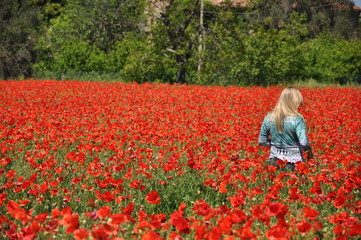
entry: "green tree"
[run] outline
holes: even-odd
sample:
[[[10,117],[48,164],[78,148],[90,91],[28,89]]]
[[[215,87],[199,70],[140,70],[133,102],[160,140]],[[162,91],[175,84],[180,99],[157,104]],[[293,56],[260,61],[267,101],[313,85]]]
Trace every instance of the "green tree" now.
[[[105,72],[116,73],[123,81],[150,82],[158,82],[224,85],[268,85],[313,78],[323,82],[347,82],[359,75],[359,52],[351,49],[359,46],[359,42],[342,40],[353,37],[354,26],[345,24],[351,20],[350,1],[328,4],[326,0],[309,1],[283,0],[276,1],[264,0],[254,0],[247,6],[237,6],[228,1],[220,5],[206,4],[202,29],[200,22],[200,0],[168,0],[155,5],[162,6],[152,11],[149,0],[124,1],[120,0],[78,0],[70,1],[64,0],[59,2],[65,3],[60,11],[51,15],[49,24],[44,24],[43,36],[37,39],[36,52],[40,59],[34,66],[38,72],[52,71],[62,73],[75,72],[86,73]],[[42,4],[41,11],[57,2],[53,0],[33,0],[31,4]],[[326,58],[330,61],[333,73],[327,70]],[[336,50],[345,47],[348,57],[341,55],[342,51]],[[330,37],[331,41],[319,37],[321,33]],[[336,7],[345,6],[345,12],[338,11]],[[147,21],[146,14],[151,14],[151,19]],[[202,68],[197,68],[201,58]],[[329,50],[321,45],[324,40],[324,46],[330,46]]]
[[[349,84],[361,83],[361,40],[346,40],[334,37],[328,34],[321,34],[316,38],[302,44],[304,58],[305,60],[304,64],[305,68],[304,74],[305,78],[314,79],[319,82],[342,84],[348,83]]]
[[[78,0],[71,4],[70,4],[66,14],[72,22],[69,22],[69,27],[73,28],[72,33],[74,37],[87,41],[104,51],[108,53],[114,43],[123,39],[129,32],[138,33],[142,30],[144,23],[140,22],[140,17],[143,13],[143,1],[139,0],[128,1],[118,0]]]
[[[29,1],[25,0],[20,1],[6,0],[1,0],[0,5],[0,78],[7,79],[20,77],[22,76],[26,78],[31,77],[33,71],[31,66],[36,60],[34,48],[36,37],[36,29],[40,26],[39,15],[39,9],[32,6]]]
[[[327,0],[316,0],[312,1],[304,0],[280,0],[276,1],[272,0],[255,0],[250,10],[253,12],[253,16],[257,16],[257,19],[265,23],[266,26],[270,28],[275,28],[279,29],[282,25],[290,23],[290,17],[293,12],[295,12],[306,15],[306,22],[308,26],[309,33],[309,37],[313,38],[324,31],[329,31],[335,34],[348,39],[355,37],[359,37],[357,34],[359,14],[354,8],[353,10],[354,3],[352,0],[331,2]]]
[[[43,36],[38,40],[37,49],[41,56],[35,67],[39,74],[49,71],[58,71],[62,72],[79,71],[95,71],[102,72],[110,70],[119,71],[123,65],[109,68],[108,64],[116,62],[121,63],[108,57],[115,57],[113,53],[117,45],[129,34],[137,34],[141,33],[144,26],[144,21],[142,17],[143,11],[143,0],[130,1],[114,0],[76,0],[66,5],[65,9],[60,16],[50,20],[50,25],[46,27]]]
[[[111,54],[112,58],[116,61],[122,62],[122,67],[120,71],[120,74],[123,80],[128,82],[133,81],[140,83],[149,82],[170,83],[174,83],[177,70],[175,60],[165,48],[159,47],[161,43],[154,43],[147,38],[136,36],[127,36],[123,41],[119,42],[114,50]]]
[[[167,53],[173,55],[176,65],[177,70],[176,77],[176,82],[181,84],[187,82],[186,76],[190,70],[191,64],[190,60],[194,55],[198,45],[199,31],[199,14],[200,4],[199,0],[170,0],[167,5],[164,12],[162,12],[158,25],[154,30],[154,39],[151,39],[160,47],[169,52]]]
[[[245,13],[241,9],[235,8],[229,3],[225,2],[221,7],[208,4],[206,5],[205,16],[205,24],[204,51],[203,53],[199,53],[203,59],[203,67],[201,73],[201,77],[195,79],[195,83],[200,84],[225,85],[239,85],[243,81],[238,77],[239,70],[238,63],[244,59],[245,49],[244,40],[247,35]]]
[[[29,1],[31,5],[31,6],[39,8],[41,10],[40,12],[41,18],[44,23],[47,23],[52,19],[59,16],[65,9],[66,5],[72,0],[31,0]]]

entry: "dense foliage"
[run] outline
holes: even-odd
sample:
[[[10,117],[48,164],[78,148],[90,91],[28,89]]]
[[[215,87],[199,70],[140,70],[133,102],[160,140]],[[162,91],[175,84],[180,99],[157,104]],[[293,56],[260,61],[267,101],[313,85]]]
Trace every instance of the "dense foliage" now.
[[[30,7],[29,1],[0,0],[0,78],[15,78],[22,75],[25,77],[32,77],[32,70],[31,66],[35,60],[35,53],[34,49],[35,45],[35,29],[39,26],[38,15],[38,11]]]
[[[0,56],[0,78],[6,79],[18,77],[46,77],[60,79],[109,79],[128,82],[160,82],[217,85],[268,85],[286,82],[305,81],[312,79],[318,82],[331,83],[360,83],[361,79],[360,63],[361,59],[359,20],[360,11],[353,9],[354,4],[351,0],[331,3],[327,0],[307,1],[284,0],[280,1],[260,0],[251,0],[247,6],[237,6],[228,1],[221,5],[215,5],[205,1],[201,26],[201,0],[178,0],[158,1],[140,0],[132,1],[112,0],[76,1],[56,0],[34,0],[12,1],[2,0],[1,17],[4,21],[0,25],[2,32],[0,36],[1,47]],[[161,5],[156,8],[150,4],[155,2]]]
[[[307,122],[309,136],[316,159],[297,164],[296,172],[284,172],[266,164],[270,149],[257,146],[259,130],[264,116],[272,108],[282,88],[200,86],[157,84],[96,83],[69,81],[28,81],[0,81],[0,238],[19,239],[165,239],[284,239],[361,239],[361,203],[360,199],[361,177],[361,121],[360,88],[301,88],[306,104],[300,109]]]

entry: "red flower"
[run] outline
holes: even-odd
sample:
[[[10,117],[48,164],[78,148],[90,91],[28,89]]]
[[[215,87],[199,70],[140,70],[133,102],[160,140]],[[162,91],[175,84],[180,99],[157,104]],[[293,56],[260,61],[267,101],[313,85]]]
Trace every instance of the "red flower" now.
[[[213,227],[211,231],[209,232],[208,239],[211,240],[217,240],[221,239],[222,235],[222,229],[217,227]]]
[[[303,233],[308,233],[309,231],[312,227],[312,225],[308,222],[300,222],[302,223],[297,223],[297,227],[300,232]]]
[[[270,219],[270,217],[267,213],[266,215],[264,209],[261,208],[261,206],[255,206],[252,210],[252,216],[256,217],[255,218],[260,220],[261,221],[265,223],[269,223]]]
[[[19,200],[19,206],[25,206],[31,202],[29,199],[25,199],[23,200]]]
[[[56,208],[52,210],[51,218],[56,218],[61,215],[61,213],[59,209],[57,208]]]
[[[299,192],[300,192],[299,188],[297,187],[291,187],[289,190],[289,195],[290,193],[289,198],[291,200],[298,200],[300,196]]]
[[[241,205],[245,205],[246,203],[245,199],[244,199],[243,195],[235,195],[231,197],[230,196],[229,200],[232,206],[235,208],[239,207]]]
[[[81,228],[77,229],[74,232],[74,237],[76,240],[80,240],[85,239],[89,237],[89,233],[87,229]]]
[[[126,216],[125,215],[120,213],[117,213],[111,216],[112,222],[110,223],[115,224],[121,224],[127,221],[126,218]]]
[[[112,201],[115,200],[116,197],[109,191],[105,192],[104,194],[100,195],[101,200],[102,199],[107,203]]]
[[[161,200],[159,196],[157,191],[151,191],[151,193],[150,191],[146,197],[146,201],[151,204],[160,204],[161,202]]]
[[[309,219],[311,220],[315,220],[320,214],[320,212],[313,209],[309,207],[305,207],[303,210],[304,212],[304,216]]]
[[[194,205],[193,210],[196,214],[200,216],[204,216],[208,215],[211,209],[208,203],[204,202],[204,200],[202,199],[200,200],[195,202]]]
[[[357,236],[361,236],[361,223],[357,223],[353,225],[348,232],[348,235],[353,236],[351,237]]]
[[[76,184],[81,182],[80,178],[76,178],[78,177],[72,179],[72,184]]]
[[[60,191],[57,189],[51,189],[50,191],[51,195],[56,196],[58,194],[59,194]]]
[[[93,226],[92,231],[92,235],[94,239],[108,239],[108,237],[112,235],[116,235],[117,234],[117,230],[116,225],[112,225],[105,223],[103,224],[101,224]]]
[[[143,234],[141,240],[159,240],[161,239],[159,233],[158,233],[151,231],[149,232],[145,232],[147,233]]]
[[[0,208],[6,200],[6,192],[4,192],[0,194]]]
[[[232,211],[234,212],[228,215],[231,216],[233,224],[234,223],[240,223],[244,222],[247,218],[246,214],[241,210],[239,209],[235,209]]]
[[[267,210],[268,215],[279,217],[283,217],[287,212],[288,211],[287,206],[282,203],[278,202],[280,203],[270,203],[267,209]]]
[[[96,213],[96,216],[100,218],[106,218],[110,216],[110,214],[111,210],[109,206],[103,206],[105,207],[101,207]]]
[[[60,181],[51,181],[49,185],[52,187],[54,187],[58,186],[59,182]]]
[[[344,227],[341,225],[336,225],[333,230],[334,233],[336,234],[340,234],[344,231]]]
[[[258,188],[254,188],[253,190],[252,188],[252,193],[256,195],[259,195],[264,193],[264,191],[262,189]]]
[[[331,215],[330,218],[329,222],[335,224],[337,224],[345,222],[349,217],[349,213],[345,211],[340,213],[339,213],[335,215]]]
[[[338,195],[336,199],[334,201],[334,207],[338,208],[342,208],[343,206],[346,202],[346,196],[343,194],[339,194],[341,195]]]
[[[124,214],[131,214],[133,211],[135,204],[134,203],[130,203],[126,206],[128,207],[126,207],[122,210]]]
[[[79,224],[79,216],[77,215],[70,214],[66,214],[62,217],[64,218],[58,223],[67,227],[67,229],[66,233],[68,234],[73,233],[77,228],[78,230]]]
[[[190,227],[188,220],[184,218],[182,214],[178,211],[177,211],[173,213],[172,213],[170,217],[170,223],[175,226],[177,230],[181,233],[189,233]]]
[[[270,229],[266,232],[266,236],[268,239],[275,240],[288,240],[290,239],[288,231],[282,228],[276,227],[274,227]]]
[[[245,227],[241,228],[240,234],[240,238],[243,239],[252,239],[256,237],[256,235],[251,231],[250,227]]]
[[[153,228],[157,229],[161,227],[162,223],[166,221],[166,215],[162,213],[163,214],[159,214],[153,215],[151,217],[151,224]]]
[[[45,213],[41,213],[33,219],[35,220],[35,221],[43,223],[47,219],[48,215],[48,214],[46,211]]]
[[[7,205],[7,209],[9,214],[14,218],[20,220],[25,220],[27,218],[27,214],[26,210],[23,209],[19,207],[19,204],[11,200],[10,200]]]
[[[195,163],[196,164],[194,160],[188,160],[187,164],[190,168],[194,168]]]
[[[140,188],[142,185],[143,181],[138,179],[136,179],[130,182],[130,187],[136,189]]]
[[[315,182],[313,187],[309,189],[309,192],[315,194],[321,194],[322,192],[322,190],[320,186],[320,182],[316,181],[318,182]]]

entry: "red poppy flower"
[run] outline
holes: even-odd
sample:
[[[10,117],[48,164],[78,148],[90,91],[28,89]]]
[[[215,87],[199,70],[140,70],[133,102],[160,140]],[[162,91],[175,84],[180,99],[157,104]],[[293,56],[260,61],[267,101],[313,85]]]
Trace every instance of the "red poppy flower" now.
[[[66,214],[62,217],[64,218],[58,223],[67,227],[66,233],[68,234],[73,233],[77,228],[78,230],[79,224],[79,216],[77,215],[70,214]]]
[[[152,215],[151,218],[151,226],[155,229],[157,229],[161,227],[163,222],[167,221],[166,220],[166,215],[164,214],[155,214],[157,215]]]
[[[146,201],[151,204],[160,204],[161,202],[161,200],[159,196],[157,191],[151,191],[151,193],[150,191],[146,197]]]
[[[72,184],[76,184],[81,182],[80,178],[76,178],[78,177],[72,179]]]
[[[300,196],[299,192],[300,192],[299,188],[297,187],[291,187],[289,190],[289,195],[290,193],[289,198],[291,200],[298,200]]]
[[[149,232],[147,232],[143,234],[141,240],[161,240],[161,238],[159,234],[160,233],[158,233],[151,231]]]
[[[46,211],[45,213],[41,213],[34,218],[35,221],[43,223],[47,219],[48,215],[48,214]]]
[[[19,204],[11,200],[10,200],[7,205],[7,209],[9,214],[14,218],[20,220],[25,220],[27,218],[27,214],[26,210],[19,207]]]
[[[208,203],[204,202],[204,200],[202,199],[199,200],[194,203],[193,211],[198,215],[201,216],[205,216],[209,214],[211,209]]]
[[[133,211],[135,204],[134,203],[130,203],[126,206],[128,207],[126,207],[122,210],[124,214],[131,214]]]
[[[81,228],[77,229],[76,229],[73,234],[74,234],[74,238],[77,240],[87,239],[89,237],[89,233],[87,229]]]
[[[177,230],[181,233],[189,233],[190,229],[190,225],[187,219],[184,218],[182,214],[178,211],[175,212],[171,214],[169,222],[176,227]]]
[[[309,219],[312,220],[316,219],[320,214],[320,212],[313,209],[309,207],[305,207],[303,210],[304,212],[304,216]]]
[[[290,239],[289,235],[290,235],[288,231],[282,228],[274,227],[270,229],[266,232],[266,236],[268,239],[277,240],[288,240]]]
[[[100,218],[106,218],[110,216],[111,208],[108,206],[104,206],[102,207],[96,212],[96,216]]]
[[[282,203],[278,202],[280,203],[270,203],[267,209],[267,213],[272,216],[281,217],[282,217],[286,214],[288,210],[287,206]]]
[[[339,194],[341,195],[338,195],[334,201],[334,207],[338,208],[342,208],[343,206],[346,202],[346,196],[343,194]]]
[[[0,194],[0,205],[1,207],[6,200],[6,192],[4,192]]]
[[[246,203],[246,202],[243,196],[241,195],[235,195],[231,197],[230,196],[229,200],[231,204],[234,208],[236,208],[242,205],[245,205]]]
[[[125,215],[120,213],[115,213],[117,214],[111,215],[112,222],[110,223],[115,224],[121,224],[127,221],[126,218],[126,216]]]
[[[308,233],[309,231],[312,227],[312,225],[308,222],[300,222],[302,223],[297,223],[297,227],[300,232],[303,233]]]
[[[103,224],[101,224],[93,226],[92,230],[92,234],[93,238],[98,239],[106,239],[110,236],[112,235],[116,235],[117,234],[117,230],[116,225],[112,225],[105,223]]]
[[[357,236],[361,236],[361,223],[356,223],[349,229],[348,234],[349,235],[353,237]]]
[[[51,218],[56,218],[61,215],[61,213],[59,209],[57,208],[56,208],[52,210]]]
[[[239,236],[242,239],[252,239],[256,237],[256,235],[251,231],[250,227],[243,227],[239,230],[241,230]]]

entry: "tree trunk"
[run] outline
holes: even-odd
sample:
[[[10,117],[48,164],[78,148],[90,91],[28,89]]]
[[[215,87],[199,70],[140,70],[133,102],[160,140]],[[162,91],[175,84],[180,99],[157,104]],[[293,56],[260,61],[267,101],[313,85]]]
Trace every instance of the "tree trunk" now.
[[[177,74],[177,78],[176,82],[179,84],[185,84],[186,82],[186,70],[182,65],[182,68],[181,66],[179,70],[178,68]]]
[[[165,10],[168,5],[169,5],[169,1],[165,0],[146,0],[145,14],[147,17],[147,24],[145,28],[145,31],[150,33],[155,24],[156,24],[157,20]]]
[[[186,69],[185,64],[187,60],[183,57],[185,56],[177,55],[176,58],[177,68],[178,66],[177,73],[176,81],[178,84],[182,84],[186,83],[186,74],[187,70]]]
[[[11,71],[10,73],[6,59],[2,59],[0,62],[0,79],[6,80],[10,79],[11,75]]]

